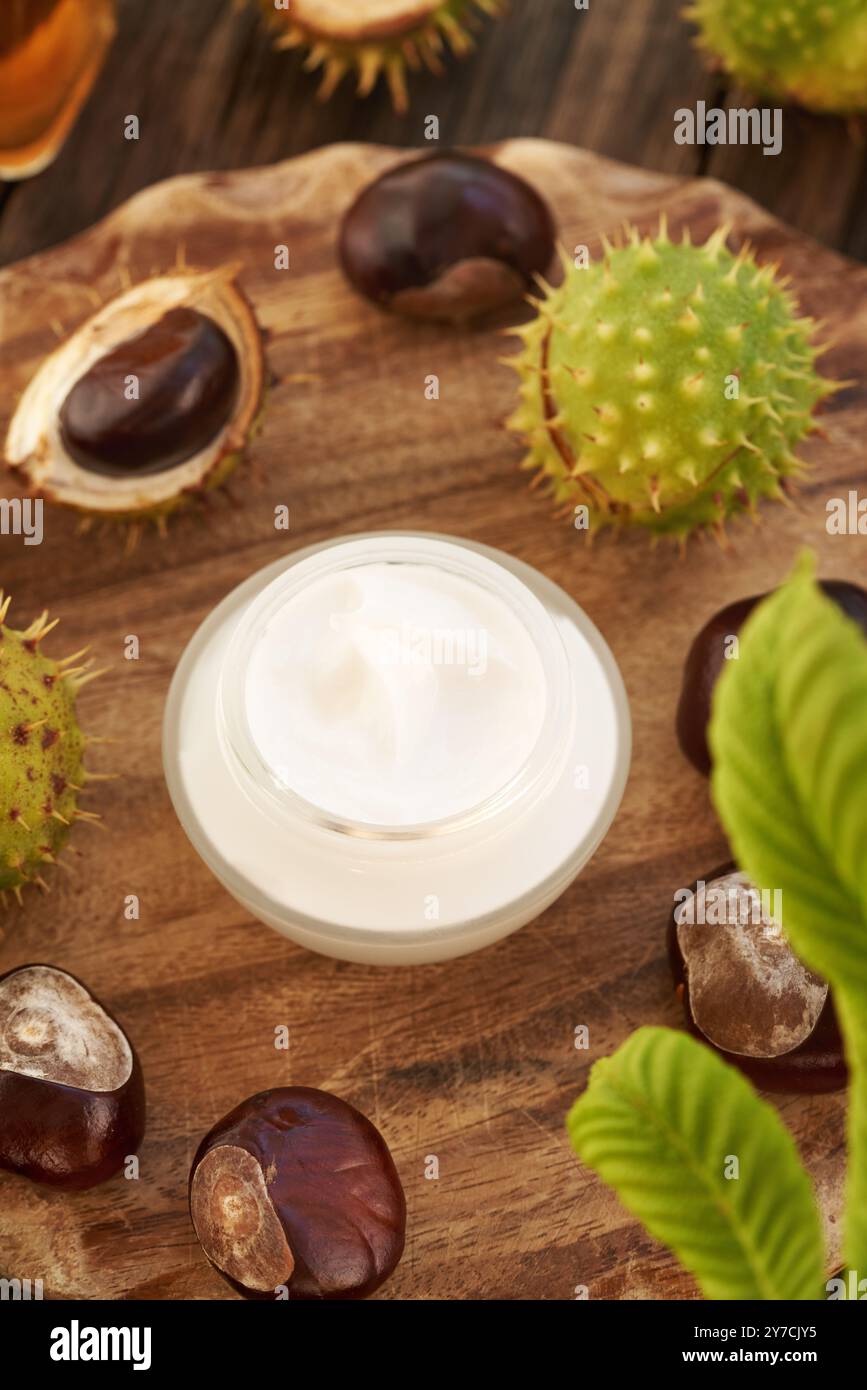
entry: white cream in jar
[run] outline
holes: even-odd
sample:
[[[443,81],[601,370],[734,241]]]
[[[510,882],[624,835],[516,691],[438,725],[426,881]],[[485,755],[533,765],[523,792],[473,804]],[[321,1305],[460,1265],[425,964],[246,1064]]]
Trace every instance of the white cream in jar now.
[[[167,704],[164,739],[166,777],[177,812],[194,845],[225,886],[255,915],[310,948],[341,957],[386,964],[442,959],[486,945],[528,921],[559,895],[591,855],[616,812],[629,766],[629,714],[617,667],[598,632],[566,594],[527,566],[487,547],[430,535],[385,533],[345,539],[298,552],[248,580],[218,606],[193,639],[179,664]]]
[[[281,605],[263,628],[249,655],[243,701],[252,740],[272,775],[285,786],[339,820],[399,827],[447,820],[485,802],[516,776],[537,743],[547,709],[545,675],[538,652],[522,619],[501,597],[464,576],[429,564],[371,562],[316,578]]]

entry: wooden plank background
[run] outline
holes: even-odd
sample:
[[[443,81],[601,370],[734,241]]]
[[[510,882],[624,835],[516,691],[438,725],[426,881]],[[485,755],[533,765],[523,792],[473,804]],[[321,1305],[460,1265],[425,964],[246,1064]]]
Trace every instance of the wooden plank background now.
[[[72,517],[50,509],[45,544],[36,552],[4,538],[2,575],[22,622],[45,604],[64,619],[50,649],[59,654],[88,642],[112,670],[81,697],[86,725],[117,740],[93,759],[124,776],[95,790],[108,834],[78,826],[74,876],[53,875],[51,897],[32,896],[0,946],[0,969],[42,958],[77,972],[125,1021],[143,1059],[151,1108],[140,1179],[69,1198],[0,1177],[0,1275],[41,1278],[53,1297],[231,1298],[198,1250],[184,1205],[188,1165],[202,1133],[245,1094],[291,1081],[327,1087],[351,1100],[379,1123],[394,1151],[410,1202],[407,1256],[381,1298],[570,1298],[581,1283],[596,1297],[693,1297],[694,1287],[572,1157],[563,1118],[592,1064],[643,1022],[680,1022],[665,963],[664,932],[672,893],[727,857],[704,783],[680,759],[672,727],[680,668],[691,636],[714,608],[777,583],[805,542],[819,550],[823,573],[867,582],[863,541],[826,535],[823,504],[862,482],[867,395],[861,384],[832,405],[827,436],[805,450],[816,466],[797,511],[769,508],[756,542],[746,530],[732,554],[697,545],[685,564],[635,538],[590,551],[527,490],[516,443],[501,431],[515,392],[496,327],[460,335],[383,316],[354,298],[333,263],[335,223],[355,188],[395,157],[386,151],[342,146],[290,165],[154,188],[95,231],[0,276],[0,432],[27,377],[53,344],[52,319],[71,326],[90,311],[82,285],[114,293],[122,260],[137,278],[173,259],[178,243],[206,265],[242,253],[245,286],[271,335],[270,362],[279,379],[252,460],[265,482],[241,474],[238,506],[216,505],[205,527],[187,519],[125,560],[115,532],[79,537]],[[592,865],[558,904],[507,942],[468,960],[395,972],[318,959],[248,919],[207,873],[178,829],[162,781],[159,738],[163,698],[177,658],[200,620],[233,584],[295,545],[375,527],[429,528],[474,537],[530,561],[576,596],[609,639],[626,678],[635,718],[635,768],[619,820]],[[863,383],[867,369],[867,272],[785,229],[715,182],[678,182],[685,151],[669,144],[674,74],[681,74],[676,105],[713,91],[692,64],[673,5],[596,3],[585,17],[565,5],[516,5],[512,19],[489,31],[474,65],[420,86],[408,124],[398,124],[379,99],[358,108],[346,93],[327,111],[309,104],[310,83],[290,57],[272,55],[248,15],[180,0],[127,9],[116,61],[56,166],[8,194],[0,225],[0,249],[7,260],[57,242],[150,181],[182,168],[264,163],[299,146],[331,142],[338,128],[414,141],[424,112],[438,111],[450,136],[467,142],[533,126],[666,169],[661,175],[629,170],[567,148],[518,141],[497,156],[534,179],[553,203],[566,244],[597,241],[628,215],[651,227],[664,206],[673,221],[706,233],[724,213],[793,276],[806,310],[831,318],[836,342],[826,370]],[[833,1250],[838,1247],[843,1099],[786,1097],[780,1103],[818,1185]],[[859,219],[840,212],[846,180],[799,209],[814,231],[858,249]],[[798,117],[810,139],[832,142],[842,164],[860,157],[841,124]],[[286,239],[294,249],[291,288],[276,283],[271,248]],[[127,111],[139,110],[147,137],[131,147],[117,133]],[[739,181],[764,175],[771,160],[744,152]],[[273,506],[291,505],[293,536],[274,536]],[[590,1024],[591,1053],[573,1050],[574,1027]],[[140,636],[142,660],[121,660],[126,634]],[[442,401],[423,400],[428,372],[441,375]],[[273,1050],[274,1026],[289,1024],[291,1052]],[[141,895],[141,920],[123,918],[128,893]],[[428,1154],[440,1158],[440,1180],[423,1179]]]
[[[680,16],[684,0],[591,0],[589,10],[577,11],[572,0],[513,0],[507,17],[481,26],[477,53],[467,62],[450,62],[445,80],[426,74],[414,78],[408,116],[395,116],[384,88],[365,102],[357,102],[348,82],[325,107],[313,101],[319,79],[303,72],[301,54],[273,52],[253,6],[214,0],[120,0],[120,33],[107,68],[59,160],[38,179],[0,190],[0,263],[33,253],[84,228],[139,189],[171,174],[269,163],[326,144],[346,139],[397,145],[420,145],[427,114],[440,117],[442,144],[475,144],[522,136],[546,136],[665,173],[716,176],[741,189],[792,225],[856,257],[867,259],[867,153],[863,135],[840,120],[787,110],[783,154],[769,159],[757,147],[712,148],[674,145],[673,112],[702,98],[710,104],[738,104],[745,95],[706,69],[691,43],[692,30]],[[123,118],[132,112],[141,118],[141,139],[123,140]]]

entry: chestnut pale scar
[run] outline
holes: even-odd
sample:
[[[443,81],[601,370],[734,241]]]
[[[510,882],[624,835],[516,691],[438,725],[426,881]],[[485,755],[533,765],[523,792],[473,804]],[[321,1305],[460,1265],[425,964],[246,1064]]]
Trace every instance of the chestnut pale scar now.
[[[94,1092],[115,1092],[125,1084],[132,1072],[132,1052],[123,1032],[78,982],[62,971],[44,966],[31,966],[20,969],[0,981],[0,1069]]]
[[[251,1153],[235,1145],[221,1145],[209,1150],[197,1165],[191,1186],[190,1201],[192,1219],[199,1241],[211,1261],[224,1273],[244,1287],[264,1292],[289,1282],[294,1269],[294,1258],[268,1193],[261,1165]]]

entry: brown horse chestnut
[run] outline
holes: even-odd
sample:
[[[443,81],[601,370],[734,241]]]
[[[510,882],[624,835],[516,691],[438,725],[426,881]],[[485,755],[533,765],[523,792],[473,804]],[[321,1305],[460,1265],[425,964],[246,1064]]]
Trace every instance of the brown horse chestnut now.
[[[212,441],[233,415],[241,377],[235,348],[226,333],[213,319],[188,306],[174,307],[140,333],[124,341],[96,361],[71,388],[60,410],[60,437],[69,455],[84,469],[107,476],[146,475],[171,469],[198,453]]]
[[[115,1175],[140,1144],[144,1132],[145,1100],[141,1068],[131,1044],[117,1022],[77,979],[52,965],[25,965],[0,977],[0,1166],[38,1182],[68,1189],[87,1189]]]
[[[727,660],[732,639],[737,636],[752,611],[768,595],[760,595],[735,602],[724,608],[708,621],[696,637],[687,656],[676,719],[678,740],[685,755],[698,771],[707,775],[711,768],[711,758],[707,737],[711,713],[713,690]],[[821,587],[846,615],[858,623],[867,637],[867,591],[846,581],[822,581]]]
[[[845,1086],[847,1075],[842,1039],[828,985],[804,965],[793,952],[775,918],[773,900],[759,894],[748,878],[729,862],[678,895],[669,928],[669,956],[676,988],[683,1001],[688,1028],[768,1090],[824,1092]]]
[[[528,183],[505,169],[481,158],[444,152],[413,160],[390,170],[364,189],[344,218],[340,239],[340,257],[349,282],[363,295],[380,305],[412,317],[462,322],[512,302],[533,287],[533,277],[546,271],[554,254],[555,228],[547,204]]]
[[[234,1288],[249,1298],[348,1299],[367,1297],[391,1274],[402,1256],[405,1236],[405,1200],[398,1174],[384,1139],[371,1122],[349,1104],[325,1092],[305,1087],[290,1087],[261,1092],[239,1105],[215,1126],[200,1144],[190,1175],[190,1211],[196,1234],[209,1260]]]

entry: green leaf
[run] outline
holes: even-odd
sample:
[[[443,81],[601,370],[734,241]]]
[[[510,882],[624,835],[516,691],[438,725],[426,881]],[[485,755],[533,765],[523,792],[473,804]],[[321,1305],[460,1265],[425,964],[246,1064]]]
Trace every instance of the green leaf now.
[[[783,928],[800,958],[832,983],[851,1068],[846,1254],[851,1266],[867,1271],[867,645],[860,630],[818,589],[807,557],[787,584],[757,608],[741,633],[739,659],[729,663],[716,688],[710,738],[714,761],[713,796],[738,863],[759,888],[782,891]]]
[[[804,563],[789,582],[757,608],[740,635],[740,659],[728,663],[716,689],[710,735],[714,764],[713,797],[740,866],[762,887],[782,890],[786,932],[799,956],[833,983],[867,994],[867,645],[859,629],[820,591]]]
[[[776,1110],[762,1100],[739,1072],[689,1035],[672,1030],[646,1027],[633,1034],[612,1057],[595,1064],[587,1089],[571,1110],[566,1126],[577,1154],[611,1186],[652,1235],[672,1249],[709,1299],[820,1299],[824,1280],[822,1232],[810,1182],[791,1139]],[[726,1164],[738,1159],[739,1177],[726,1178]]]

